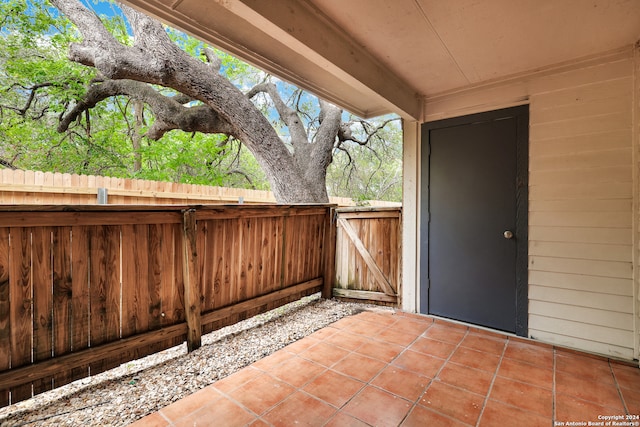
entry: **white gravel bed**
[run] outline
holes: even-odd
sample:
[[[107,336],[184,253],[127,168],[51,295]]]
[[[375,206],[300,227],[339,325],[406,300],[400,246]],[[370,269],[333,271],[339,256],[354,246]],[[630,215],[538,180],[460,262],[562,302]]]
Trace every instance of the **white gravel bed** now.
[[[203,336],[201,348],[191,353],[186,353],[186,343],[125,364],[119,367],[36,396],[28,400],[0,409],[0,427],[35,426],[125,426],[178,400],[342,318],[370,308],[393,311],[392,309],[362,304],[323,300],[316,294]]]

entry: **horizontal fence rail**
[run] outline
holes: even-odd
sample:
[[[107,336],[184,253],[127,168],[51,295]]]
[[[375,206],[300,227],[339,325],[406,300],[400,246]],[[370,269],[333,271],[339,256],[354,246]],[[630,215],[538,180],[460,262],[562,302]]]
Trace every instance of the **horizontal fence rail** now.
[[[342,208],[336,210],[337,227],[336,246],[335,277],[333,296],[343,298],[362,300],[378,304],[400,306],[399,295],[401,256],[401,208]]]
[[[322,290],[325,296],[330,295],[335,254],[332,205],[289,206],[135,206],[0,206],[0,406],[18,402],[45,391],[187,341],[189,351],[199,347],[202,334]]]

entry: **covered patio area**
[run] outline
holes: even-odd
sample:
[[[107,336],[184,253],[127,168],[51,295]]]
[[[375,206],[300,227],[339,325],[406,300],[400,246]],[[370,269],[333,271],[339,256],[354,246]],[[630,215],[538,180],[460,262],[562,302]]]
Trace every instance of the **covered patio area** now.
[[[495,426],[509,424],[533,426],[570,425],[577,422],[593,425],[637,425],[640,412],[640,370],[629,364],[421,315],[366,311],[343,319],[133,424],[137,426],[387,426]],[[608,420],[623,424],[607,424]]]

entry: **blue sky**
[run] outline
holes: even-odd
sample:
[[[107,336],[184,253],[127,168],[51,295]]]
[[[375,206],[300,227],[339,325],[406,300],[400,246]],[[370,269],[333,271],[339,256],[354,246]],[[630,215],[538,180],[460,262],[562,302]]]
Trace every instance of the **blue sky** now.
[[[104,14],[110,16],[114,14],[114,9],[119,11],[119,7],[115,4],[111,2],[101,1],[100,2],[93,0],[81,0],[83,4],[89,8],[94,10],[100,15]]]

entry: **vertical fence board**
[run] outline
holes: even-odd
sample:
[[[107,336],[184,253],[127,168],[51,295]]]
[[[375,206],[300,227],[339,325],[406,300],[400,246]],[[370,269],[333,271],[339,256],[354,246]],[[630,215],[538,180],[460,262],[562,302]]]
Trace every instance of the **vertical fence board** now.
[[[306,281],[314,277],[322,276],[322,265],[321,261],[322,257],[321,252],[323,246],[322,233],[324,217],[316,215],[312,217],[311,228],[311,246],[309,264],[312,267],[307,272]]]
[[[10,268],[9,259],[9,229],[5,227],[0,228],[0,372],[10,368],[11,331],[10,314],[10,293],[9,272]],[[0,389],[0,406],[7,406],[9,403],[9,389]]]
[[[120,338],[120,317],[121,313],[120,294],[120,227],[114,226],[97,226],[90,237],[91,256],[90,265],[90,321],[91,339],[89,344],[93,347]],[[94,362],[90,366],[92,375],[119,365],[119,360],[114,360]]]
[[[283,283],[285,287],[290,285],[295,272],[296,263],[299,256],[296,246],[298,236],[296,232],[296,217],[285,217],[285,232],[284,253],[287,255],[284,261],[285,268],[284,273],[284,279]]]
[[[239,221],[240,236],[240,241],[238,257],[239,275],[239,291],[237,297],[237,301],[245,300],[250,291],[249,274],[249,270],[251,263],[251,233],[252,219],[244,218]]]
[[[237,302],[239,291],[239,280],[240,250],[241,228],[240,221],[237,219],[233,220],[229,220],[227,223],[229,233],[227,241],[230,253],[229,260],[229,264],[227,265],[228,281],[227,291],[229,295],[228,297],[227,304]]]
[[[263,294],[270,292],[273,286],[273,283],[270,278],[269,266],[273,259],[272,255],[269,252],[269,246],[271,242],[270,238],[272,231],[272,218],[263,218],[260,222],[260,231],[257,243],[257,253],[258,259],[256,279],[257,280],[259,292]]]
[[[270,291],[274,291],[280,288],[280,268],[282,265],[281,261],[282,257],[282,218],[277,217],[275,218],[270,218],[270,224],[272,230],[268,237],[269,241],[267,248],[267,258],[269,262],[267,265],[267,279],[270,284],[269,289]]]
[[[89,347],[89,326],[90,328],[89,309],[90,275],[89,266],[93,257],[90,246],[91,240],[91,234],[95,231],[95,227],[77,226],[73,226],[72,229],[72,289],[71,293],[72,297],[72,317],[71,322],[72,336],[72,351],[78,351]]]
[[[162,326],[167,326],[183,322],[185,318],[184,309],[184,286],[182,260],[182,253],[183,249],[182,236],[183,233],[181,224],[166,224],[161,226],[163,234],[163,251],[162,255],[163,269],[161,295],[162,312],[164,315],[162,318]],[[184,341],[182,337],[178,337],[172,340],[174,345],[179,345]]]
[[[297,241],[298,248],[296,254],[296,270],[292,281],[293,283],[302,281],[301,279],[305,276],[305,271],[308,266],[307,262],[309,253],[310,241],[309,220],[311,216],[299,216],[295,218],[297,221],[296,230],[299,230],[299,237]]]
[[[269,273],[270,291],[278,290],[281,286],[282,251],[283,233],[282,223],[283,225],[283,217],[273,217],[270,222],[270,231],[269,238],[271,239],[269,243],[269,255],[272,260],[269,264]]]
[[[137,286],[146,286],[148,298],[144,308],[147,313],[147,330],[150,331],[160,329],[162,325],[162,303],[163,271],[166,267],[168,271],[168,276],[172,276],[173,264],[173,259],[164,265],[162,261],[165,250],[164,243],[163,229],[161,224],[149,224],[148,228],[147,245],[148,249],[147,254],[147,271],[142,273],[147,279],[147,283],[141,283]],[[166,340],[158,343],[151,344],[142,351],[138,351],[137,358],[160,351],[173,345]],[[169,286],[173,286],[173,282],[169,280]]]
[[[90,281],[91,346],[95,346],[119,337],[120,299],[119,256],[120,244],[119,226],[96,226],[90,236],[91,259],[89,267],[91,272]]]
[[[171,272],[173,264],[173,259],[163,265],[163,255],[166,250],[165,243],[165,239],[163,226],[158,224],[152,224],[148,226],[148,266],[147,277],[148,283],[147,287],[149,296],[148,303],[148,329],[151,330],[159,329],[162,325],[162,316],[161,318],[162,306],[161,291],[164,282],[163,271],[166,268],[169,272],[168,276],[171,277]],[[168,280],[168,286],[173,286],[173,280]]]
[[[246,224],[243,237],[244,241],[243,248],[243,259],[245,259],[246,283],[246,294],[241,298],[244,300],[250,298],[254,295],[260,295],[260,291],[256,273],[258,269],[259,258],[258,235],[260,231],[260,218],[248,218]],[[245,318],[250,317],[256,314],[261,310],[259,306],[246,313]]]
[[[35,227],[31,229],[32,241],[32,269],[33,303],[33,363],[52,358],[53,342],[53,286],[52,249],[51,245],[52,231],[51,227]],[[44,378],[33,383],[34,395],[53,388],[52,378]]]
[[[225,292],[227,288],[225,277],[225,260],[226,256],[225,251],[225,220],[218,220],[211,223],[210,247],[209,256],[212,267],[212,282],[213,286],[212,301],[212,308],[219,308],[225,305]]]
[[[14,171],[14,183],[20,185],[20,184],[24,184],[24,176],[25,174],[23,170],[18,169]],[[24,195],[14,193],[13,195],[12,193],[12,198],[11,203],[18,204],[22,203],[24,200]]]
[[[302,278],[303,281],[309,280],[312,277],[316,277],[321,276],[316,262],[316,258],[318,253],[318,247],[322,244],[320,238],[318,235],[318,222],[317,224],[318,215],[309,216],[308,223],[309,234],[308,241],[308,246],[305,250],[306,255],[305,257],[304,274]]]
[[[262,229],[262,218],[254,218],[251,222],[252,225],[248,239],[248,249],[250,252],[247,268],[248,295],[262,295],[260,279],[259,280],[261,260],[260,253],[260,245]]]
[[[271,279],[273,283],[271,290],[279,290],[282,286],[282,269],[283,265],[282,261],[284,238],[283,231],[284,217],[277,217],[273,219],[273,230],[271,235],[272,241],[270,248],[273,254],[274,259],[271,265],[272,270],[271,275]]]
[[[213,232],[213,221],[209,220],[198,221],[197,238],[198,261],[200,273],[201,289],[202,302],[201,300],[202,311],[207,312],[213,309],[215,305],[214,291],[215,293],[214,276],[213,270],[215,266],[212,259],[212,256],[215,250],[215,236]]]
[[[15,227],[10,229],[11,241],[9,257],[9,264],[10,268],[9,277],[11,290],[10,294],[11,351],[11,362],[12,368],[26,365],[31,363],[33,335],[31,318],[32,314],[32,286],[30,274],[31,252],[31,237],[28,229]],[[32,388],[31,384],[11,388],[12,403],[30,398],[32,394]]]
[[[299,282],[302,275],[301,273],[304,268],[305,258],[306,254],[304,250],[307,244],[309,238],[307,226],[307,221],[308,217],[298,216],[293,217],[295,234],[291,236],[294,244],[293,268],[289,284]]]
[[[34,185],[35,183],[35,172],[33,171],[25,171],[24,176],[24,184],[30,186]],[[35,194],[31,192],[27,192],[29,193],[25,193],[17,200],[17,203],[22,204],[27,203]]]
[[[149,227],[146,223],[141,225],[123,225],[121,229],[122,235],[122,319],[121,338],[148,331],[149,325]]]
[[[55,227],[52,234],[53,282],[53,354],[58,356],[70,353],[72,349],[72,332],[73,294],[71,260],[71,227]],[[62,371],[54,376],[54,387],[58,387],[71,381],[69,371]]]

